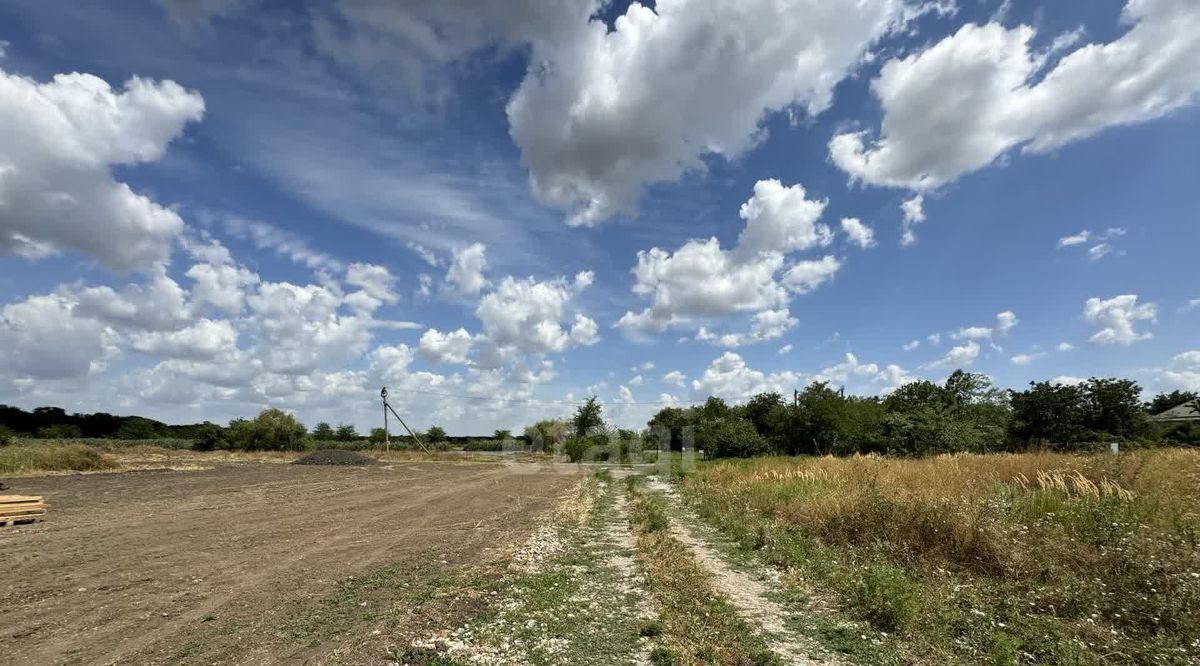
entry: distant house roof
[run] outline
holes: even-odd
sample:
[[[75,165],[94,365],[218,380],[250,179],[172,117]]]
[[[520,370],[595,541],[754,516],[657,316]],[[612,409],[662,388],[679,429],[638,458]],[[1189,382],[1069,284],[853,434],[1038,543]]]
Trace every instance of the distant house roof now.
[[[1176,406],[1161,413],[1150,417],[1150,420],[1157,422],[1175,422],[1200,421],[1200,401],[1189,401]]]

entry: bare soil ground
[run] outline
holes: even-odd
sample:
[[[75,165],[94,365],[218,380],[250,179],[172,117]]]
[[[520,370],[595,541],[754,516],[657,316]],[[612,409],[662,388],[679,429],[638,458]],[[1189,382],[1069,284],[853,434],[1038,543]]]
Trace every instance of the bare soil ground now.
[[[505,556],[511,544],[526,540],[544,513],[558,505],[580,474],[564,466],[413,462],[355,468],[224,462],[200,470],[156,470],[19,479],[13,492],[45,496],[50,508],[46,522],[0,531],[0,664],[83,663],[386,663],[386,648],[472,616],[472,599],[439,591],[439,580],[485,575],[487,563]]]

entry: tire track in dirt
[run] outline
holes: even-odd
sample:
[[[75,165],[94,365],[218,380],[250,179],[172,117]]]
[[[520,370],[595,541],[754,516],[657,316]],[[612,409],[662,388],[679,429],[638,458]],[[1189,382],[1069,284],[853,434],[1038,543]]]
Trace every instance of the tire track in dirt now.
[[[737,610],[739,615],[757,629],[772,651],[790,664],[843,664],[809,638],[798,635],[787,627],[784,620],[789,614],[788,610],[770,598],[770,588],[759,578],[734,568],[704,539],[698,536],[692,525],[696,520],[687,513],[672,485],[650,476],[646,486],[662,495],[668,502],[670,509],[667,515],[670,535],[687,547],[696,561],[710,573],[713,585]],[[774,583],[778,581],[773,571],[763,570],[762,575]]]

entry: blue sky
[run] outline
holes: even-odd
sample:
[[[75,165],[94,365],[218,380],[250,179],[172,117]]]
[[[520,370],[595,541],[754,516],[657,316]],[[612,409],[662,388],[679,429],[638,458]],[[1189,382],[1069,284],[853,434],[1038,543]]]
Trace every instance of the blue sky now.
[[[103,4],[0,0],[0,345],[0,402],[144,414],[169,421],[226,420],[272,405],[294,410],[302,419],[377,425],[377,387],[385,383],[419,428],[439,423],[455,434],[520,427],[596,393],[621,425],[640,426],[659,406],[796,388],[818,379],[871,395],[964,366],[1013,389],[1034,380],[1126,375],[1147,390],[1200,389],[1200,300],[1195,254],[1200,242],[1200,9],[1191,0],[1107,0],[1085,3],[871,0],[850,11],[819,0],[731,3],[679,0],[647,7],[618,2],[528,0],[504,6],[478,2],[171,0]]]

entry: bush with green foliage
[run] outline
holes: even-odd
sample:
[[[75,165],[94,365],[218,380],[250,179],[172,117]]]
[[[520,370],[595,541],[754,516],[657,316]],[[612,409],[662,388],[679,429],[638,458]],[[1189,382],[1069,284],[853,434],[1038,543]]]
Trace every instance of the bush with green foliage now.
[[[1183,446],[1200,446],[1200,421],[1194,421],[1192,422],[1172,423],[1165,426],[1161,427],[1161,438],[1165,443]]]
[[[499,452],[504,450],[507,441],[511,447],[511,438],[507,439],[471,439],[462,444],[462,450],[467,451]]]
[[[610,460],[612,452],[608,436],[605,432],[582,436],[573,436],[565,441],[564,450],[570,462],[601,462]]]
[[[376,444],[385,443],[388,438],[384,428],[380,427],[376,427],[371,429],[368,439],[371,443]]]
[[[529,441],[531,450],[537,452],[553,453],[562,452],[565,442],[572,431],[572,425],[564,420],[545,419],[525,428],[524,435]]]
[[[235,448],[243,450],[275,450],[296,451],[306,449],[308,445],[307,430],[295,417],[281,410],[272,408],[263,410],[254,420],[236,419],[230,422],[229,431],[229,439]]]
[[[336,434],[332,426],[327,422],[320,422],[312,429],[311,438],[316,441],[331,441],[336,438]]]
[[[336,430],[334,439],[340,442],[350,442],[359,439],[359,436],[354,426],[350,424],[339,424]]]
[[[13,444],[17,438],[15,432],[6,426],[0,425],[0,446],[7,446]]]
[[[703,450],[707,456],[716,458],[739,457],[751,457],[770,453],[770,446],[766,439],[758,433],[750,421],[740,418],[724,418],[705,422],[697,437],[697,448]]]
[[[126,440],[145,440],[157,438],[162,435],[157,426],[157,423],[140,417],[129,418],[114,434],[114,438]]]
[[[81,429],[77,425],[71,424],[57,424],[41,428],[37,431],[36,436],[43,439],[78,439],[82,437]]]
[[[206,422],[199,427],[196,439],[191,446],[193,450],[206,452],[210,451],[227,449],[231,446],[226,438],[224,430],[219,426],[210,422]]]
[[[439,426],[435,426],[430,427],[422,439],[431,444],[446,441],[447,435],[446,431]]]

